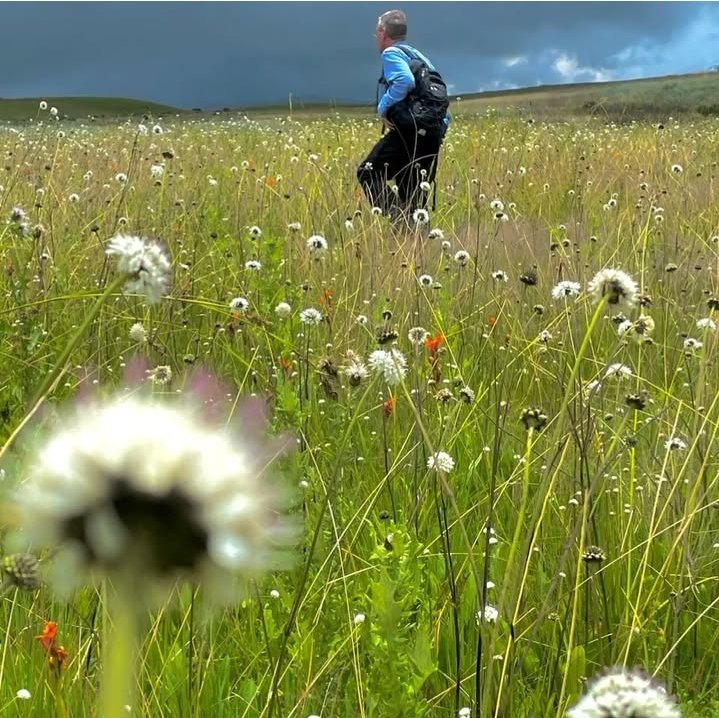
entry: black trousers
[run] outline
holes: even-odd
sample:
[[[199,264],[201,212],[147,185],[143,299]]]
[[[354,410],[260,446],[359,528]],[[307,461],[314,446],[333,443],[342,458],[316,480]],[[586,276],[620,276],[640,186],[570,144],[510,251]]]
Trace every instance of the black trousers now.
[[[381,208],[384,214],[389,214],[394,206],[406,212],[426,207],[429,193],[420,189],[420,181],[433,182],[436,174],[438,157],[442,141],[441,133],[429,133],[423,134],[413,131],[401,133],[395,128],[384,134],[358,168],[357,173],[358,180],[367,198],[372,205]],[[395,178],[399,190],[396,197],[386,183]]]

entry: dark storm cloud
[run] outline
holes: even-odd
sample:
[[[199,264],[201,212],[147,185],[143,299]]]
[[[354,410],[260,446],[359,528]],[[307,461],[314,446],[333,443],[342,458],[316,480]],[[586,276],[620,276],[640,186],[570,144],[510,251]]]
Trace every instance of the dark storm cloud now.
[[[151,99],[184,107],[211,107],[286,102],[290,93],[299,98],[371,101],[380,66],[372,34],[378,14],[393,5],[373,2],[281,3],[117,3],[0,3],[3,41],[0,45],[0,96],[115,95]],[[719,6],[709,3],[494,3],[400,3],[410,17],[410,40],[426,52],[440,68],[456,92],[560,82],[611,79],[702,70],[719,62],[717,43]]]

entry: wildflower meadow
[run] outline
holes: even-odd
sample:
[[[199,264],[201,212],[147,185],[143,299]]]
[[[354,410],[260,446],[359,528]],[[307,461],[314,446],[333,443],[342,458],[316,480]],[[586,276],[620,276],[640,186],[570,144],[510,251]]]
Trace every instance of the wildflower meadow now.
[[[598,119],[534,120],[527,114],[464,113],[459,103],[442,151],[433,206],[398,225],[367,204],[356,182],[356,167],[380,132],[377,121],[359,112],[300,115],[165,116],[107,124],[62,120],[46,105],[29,121],[0,127],[1,349],[2,567],[0,707],[1,716],[197,716],[260,718],[715,718],[719,713],[719,367],[716,360],[719,289],[718,121],[710,119],[612,123]]]

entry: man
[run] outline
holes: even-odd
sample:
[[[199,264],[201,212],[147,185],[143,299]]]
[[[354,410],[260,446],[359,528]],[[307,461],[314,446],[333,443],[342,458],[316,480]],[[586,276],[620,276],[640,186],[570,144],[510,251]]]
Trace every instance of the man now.
[[[383,90],[376,110],[383,123],[383,136],[357,170],[358,179],[369,201],[394,219],[409,216],[413,210],[427,206],[428,189],[435,176],[439,151],[449,120],[446,110],[446,88],[439,75],[433,74],[438,80],[431,86],[440,93],[439,106],[441,110],[438,117],[416,121],[416,81],[412,69],[423,63],[432,73],[436,73],[435,68],[425,56],[405,42],[407,33],[407,18],[402,10],[391,10],[380,16],[376,30],[377,47],[382,54],[382,76],[379,87]],[[398,190],[396,198],[386,183],[395,178]],[[440,97],[444,93],[444,106]]]

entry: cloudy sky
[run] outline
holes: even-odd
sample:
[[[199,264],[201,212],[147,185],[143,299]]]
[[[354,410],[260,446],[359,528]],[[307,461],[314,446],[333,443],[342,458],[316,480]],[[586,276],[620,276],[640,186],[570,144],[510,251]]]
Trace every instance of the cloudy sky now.
[[[0,97],[91,95],[135,97],[185,107],[211,108],[287,102],[289,95],[313,100],[372,101],[380,66],[373,35],[377,16],[394,5],[369,2],[62,2],[0,2],[0,25],[4,30],[0,49]],[[719,64],[719,4],[699,2],[476,2],[408,2],[397,5],[409,13],[409,40],[427,54],[439,68],[455,94],[532,85],[628,78],[700,71]]]

